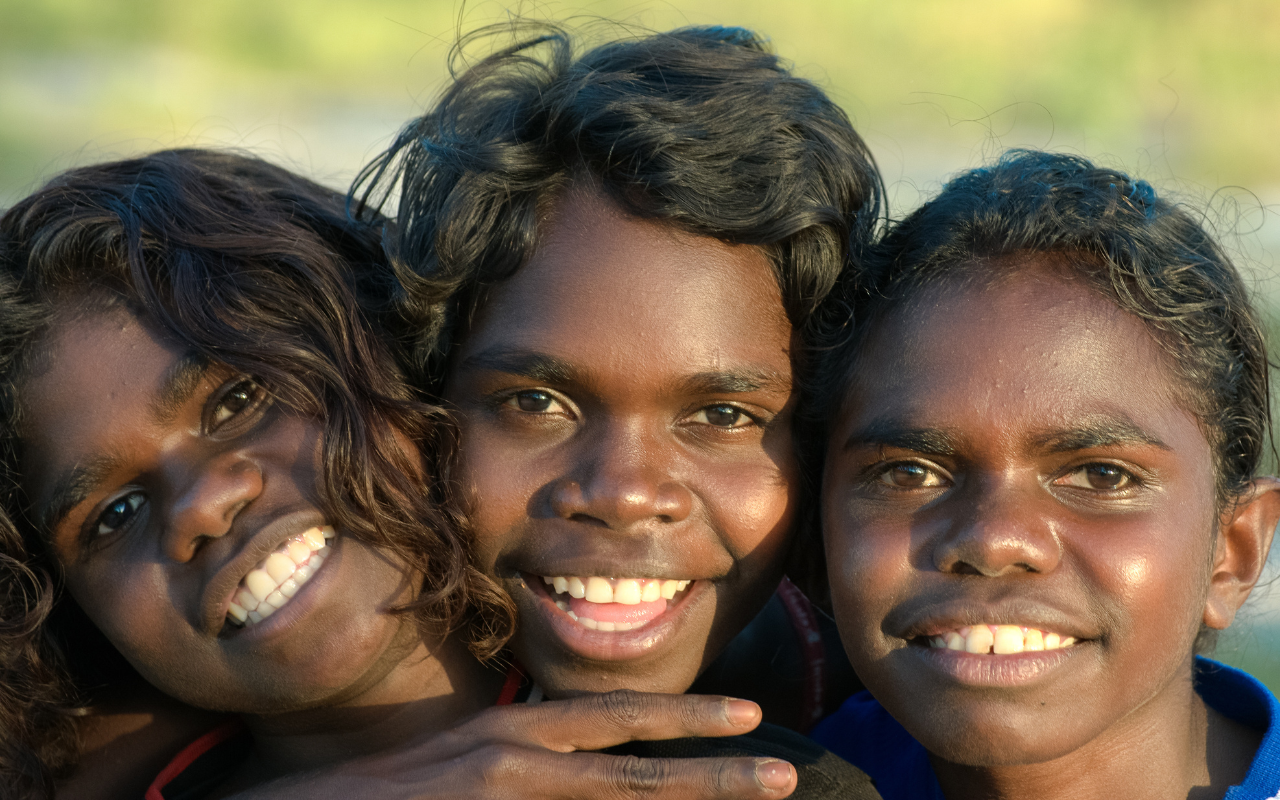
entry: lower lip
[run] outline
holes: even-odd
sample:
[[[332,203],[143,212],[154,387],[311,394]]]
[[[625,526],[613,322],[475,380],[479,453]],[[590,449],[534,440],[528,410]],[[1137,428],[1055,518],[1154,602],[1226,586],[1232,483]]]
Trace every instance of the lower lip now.
[[[343,537],[339,536],[326,541],[330,552],[319,569],[302,585],[288,603],[260,622],[247,624],[242,628],[235,628],[229,631],[228,639],[252,641],[255,647],[258,642],[281,634],[294,626],[319,603],[332,581],[331,577],[340,563]]]
[[[554,599],[548,592],[535,587],[542,582],[540,578],[522,574],[523,590],[532,595],[537,610],[566,648],[579,657],[596,661],[625,661],[643,657],[652,653],[673,637],[690,610],[707,591],[711,582],[704,580],[694,581],[676,601],[670,601],[667,609],[642,627],[626,631],[602,631],[587,629],[556,606]]]
[[[966,686],[996,688],[1016,688],[1035,684],[1078,656],[1082,648],[1088,646],[1089,641],[1079,641],[1072,646],[1046,651],[1032,651],[1015,654],[976,654],[955,650],[910,644],[906,649],[932,669],[939,671],[955,682]]]

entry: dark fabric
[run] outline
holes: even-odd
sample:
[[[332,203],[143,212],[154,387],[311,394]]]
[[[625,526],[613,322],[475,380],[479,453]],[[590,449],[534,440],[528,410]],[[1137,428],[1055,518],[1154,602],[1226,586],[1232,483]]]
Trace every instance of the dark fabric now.
[[[791,763],[798,771],[798,785],[790,800],[880,800],[881,796],[866,773],[802,735],[778,726],[765,723],[751,733],[735,737],[711,738],[688,738],[658,741],[641,741],[629,743],[605,750],[609,754],[656,758],[756,757],[781,759]]]
[[[228,778],[248,758],[253,746],[252,736],[246,731],[221,742],[203,753],[184,770],[160,789],[163,800],[203,800]]]

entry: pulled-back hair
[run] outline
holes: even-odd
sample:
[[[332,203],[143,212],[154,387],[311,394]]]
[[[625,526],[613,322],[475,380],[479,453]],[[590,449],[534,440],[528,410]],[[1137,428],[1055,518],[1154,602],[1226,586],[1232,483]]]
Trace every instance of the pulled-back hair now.
[[[50,774],[73,762],[74,730],[64,711],[76,697],[67,680],[57,636],[46,623],[59,571],[26,511],[20,482],[23,378],[46,345],[51,327],[83,307],[127,308],[180,346],[256,378],[278,402],[322,424],[320,503],[335,525],[351,535],[395,553],[424,577],[419,597],[402,610],[420,622],[449,631],[469,621],[473,649],[486,656],[500,646],[513,618],[507,598],[469,563],[465,523],[452,500],[447,464],[455,446],[455,431],[440,410],[416,401],[372,318],[392,293],[376,222],[355,225],[347,219],[342,196],[252,157],[195,150],[179,150],[68,171],[0,217],[0,565],[5,582],[0,589],[0,784],[22,796],[50,796]],[[403,435],[418,445],[429,469],[425,476],[397,440]]]
[[[843,306],[844,316],[824,332],[818,415],[830,417],[847,394],[859,347],[870,327],[928,287],[946,280],[982,280],[1016,272],[1027,255],[1060,255],[1056,262],[1145,323],[1164,351],[1187,410],[1197,416],[1215,454],[1217,500],[1223,505],[1247,489],[1270,438],[1268,359],[1262,327],[1241,278],[1222,249],[1189,212],[1158,196],[1148,183],[1069,155],[1014,149],[990,166],[963,172],[947,184],[938,196],[890,228],[858,274],[851,274],[831,302]]]
[[[438,388],[449,348],[482,301],[485,288],[509,277],[533,256],[554,200],[575,180],[595,185],[631,214],[732,243],[760,246],[772,262],[792,324],[800,324],[833,286],[852,245],[856,251],[876,226],[883,190],[870,153],[843,112],[814,83],[794,75],[754,32],[734,27],[689,28],[609,42],[582,53],[570,32],[552,25],[516,25],[518,42],[460,69],[461,54],[478,41],[510,35],[510,27],[487,28],[461,40],[454,50],[453,83],[430,111],[407,125],[389,149],[363,171],[353,190],[357,215],[382,204],[399,190],[397,267],[406,290],[397,335],[408,347],[419,386]]]

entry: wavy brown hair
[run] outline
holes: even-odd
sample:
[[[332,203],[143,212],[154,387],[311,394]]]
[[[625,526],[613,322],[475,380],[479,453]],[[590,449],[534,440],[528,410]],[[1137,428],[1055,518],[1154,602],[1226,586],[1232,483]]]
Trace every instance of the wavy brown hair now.
[[[50,797],[53,775],[74,763],[74,725],[66,712],[76,698],[66,670],[66,651],[49,620],[59,571],[43,545],[45,533],[29,522],[17,477],[22,458],[22,379],[53,324],[83,302],[123,304],[182,346],[258,379],[281,404],[317,419],[323,425],[320,500],[327,514],[349,534],[394,553],[424,577],[419,596],[400,611],[437,630],[463,629],[475,654],[487,658],[504,642],[513,620],[509,599],[470,564],[466,523],[455,496],[449,467],[456,448],[456,429],[439,408],[416,401],[375,321],[397,289],[383,262],[384,219],[353,223],[344,214],[343,196],[260,160],[233,154],[194,150],[178,150],[67,171],[0,217],[0,569],[6,572],[0,594],[0,783],[25,797]],[[406,436],[418,445],[428,469],[425,476],[399,442]]]

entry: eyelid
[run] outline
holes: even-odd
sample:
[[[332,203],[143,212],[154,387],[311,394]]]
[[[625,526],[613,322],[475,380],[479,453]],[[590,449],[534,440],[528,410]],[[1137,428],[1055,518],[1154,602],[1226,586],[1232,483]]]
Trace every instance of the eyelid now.
[[[503,407],[512,408],[516,413],[527,415],[553,415],[562,414],[576,419],[580,414],[574,402],[560,392],[544,387],[534,386],[511,389],[506,389],[491,395],[491,402],[497,410]],[[541,411],[526,411],[513,404],[522,394],[540,393],[548,395],[554,404],[560,405],[563,411],[558,411],[549,409]]]
[[[239,434],[256,423],[271,402],[272,397],[260,380],[252,375],[237,373],[228,378],[207,397],[202,415],[202,427],[207,435],[219,438],[228,438]],[[251,384],[254,391],[246,407],[234,413],[226,420],[215,422],[214,416],[218,409],[233,391],[246,384]]]

